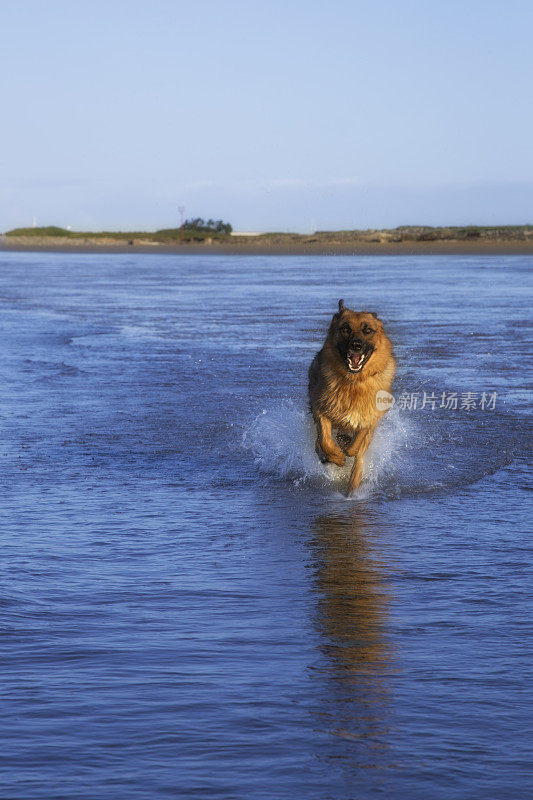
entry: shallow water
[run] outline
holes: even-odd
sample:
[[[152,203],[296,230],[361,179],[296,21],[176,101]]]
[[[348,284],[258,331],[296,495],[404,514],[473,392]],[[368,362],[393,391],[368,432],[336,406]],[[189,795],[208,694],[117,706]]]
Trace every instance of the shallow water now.
[[[203,798],[337,800],[372,798],[530,798],[528,775],[530,581],[527,454],[531,419],[527,375],[532,257],[203,257],[1,253],[0,258],[1,398],[2,733],[0,796],[6,800]],[[386,323],[398,357],[397,404],[382,422],[367,458],[365,483],[355,499],[342,496],[347,472],[317,462],[305,396],[307,368],[341,296],[347,305],[377,311]],[[465,392],[477,394],[473,410],[459,407]],[[439,407],[453,392],[458,392],[458,410]],[[403,408],[411,394],[417,395],[417,409]],[[495,407],[480,409],[492,395]]]

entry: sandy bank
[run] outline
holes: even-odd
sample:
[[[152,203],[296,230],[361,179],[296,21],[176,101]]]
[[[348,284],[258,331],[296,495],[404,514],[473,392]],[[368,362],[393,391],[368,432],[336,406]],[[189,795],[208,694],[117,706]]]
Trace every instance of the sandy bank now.
[[[235,237],[227,241],[214,241],[210,244],[200,243],[159,244],[140,240],[133,240],[132,244],[126,244],[122,241],[81,239],[66,242],[63,238],[41,237],[0,237],[0,251],[33,252],[110,253],[149,253],[190,255],[194,254],[233,255],[399,255],[407,256],[426,255],[482,255],[533,254],[533,239],[523,240],[507,240],[489,239],[385,242],[373,241],[323,241],[319,239],[312,241],[305,237],[279,236],[272,240],[263,238]]]

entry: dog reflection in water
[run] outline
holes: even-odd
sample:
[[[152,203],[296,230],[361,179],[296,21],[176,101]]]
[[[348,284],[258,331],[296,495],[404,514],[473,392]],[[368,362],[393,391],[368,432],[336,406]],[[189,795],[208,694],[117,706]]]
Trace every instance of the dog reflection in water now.
[[[331,732],[344,738],[364,741],[373,751],[386,746],[382,736],[389,730],[390,676],[396,672],[393,650],[388,641],[387,633],[390,596],[386,580],[387,566],[375,551],[378,546],[380,531],[376,529],[374,520],[359,515],[355,517],[339,516],[324,516],[316,519],[312,528],[312,543],[317,565],[315,576],[315,586],[318,598],[316,619],[321,641],[320,649],[328,661],[319,673],[331,677],[336,685],[345,687],[340,704],[338,690],[332,689],[325,692],[323,699],[326,718],[330,719]]]

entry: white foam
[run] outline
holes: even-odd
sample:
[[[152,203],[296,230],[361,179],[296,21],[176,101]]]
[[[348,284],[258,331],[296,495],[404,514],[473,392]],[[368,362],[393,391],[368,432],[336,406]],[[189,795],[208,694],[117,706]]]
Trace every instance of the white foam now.
[[[344,493],[354,459],[348,459],[344,467],[340,468],[332,464],[322,464],[315,451],[316,433],[314,423],[306,405],[292,400],[284,400],[266,408],[248,425],[243,436],[243,446],[252,452],[256,466],[260,472],[278,479],[285,479],[295,485],[305,482],[318,482]],[[358,499],[364,499],[376,489],[391,483],[406,464],[409,436],[409,424],[397,408],[393,408],[380,422],[365,458],[363,483],[357,494]]]

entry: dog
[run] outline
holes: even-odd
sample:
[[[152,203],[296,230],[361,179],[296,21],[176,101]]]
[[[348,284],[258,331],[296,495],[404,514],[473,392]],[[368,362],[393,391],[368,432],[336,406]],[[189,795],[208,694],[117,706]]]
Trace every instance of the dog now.
[[[362,474],[362,461],[378,423],[390,406],[392,399],[390,391],[396,368],[391,342],[384,330],[383,324],[375,313],[363,311],[359,313],[344,307],[344,301],[340,299],[337,313],[333,316],[324,345],[314,358],[309,370],[309,395],[310,407],[317,430],[317,450],[322,459],[343,467],[346,456],[355,458],[349,481],[348,495],[360,485]],[[333,429],[337,431],[337,443],[333,437]]]

